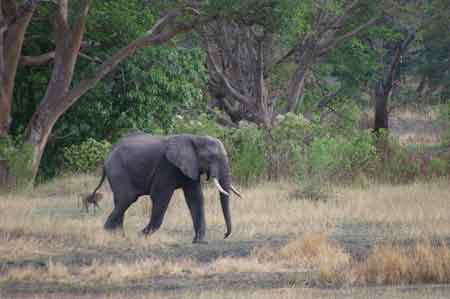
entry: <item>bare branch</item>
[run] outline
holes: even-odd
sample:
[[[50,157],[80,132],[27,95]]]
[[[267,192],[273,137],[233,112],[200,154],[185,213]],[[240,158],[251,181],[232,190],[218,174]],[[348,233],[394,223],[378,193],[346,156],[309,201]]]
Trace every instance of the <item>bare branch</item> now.
[[[154,26],[148,31],[147,32],[148,35],[154,34],[158,34],[162,32],[166,25],[173,21],[176,17],[180,15],[179,11],[170,11],[170,12],[166,14],[166,15],[156,22]]]
[[[19,61],[20,65],[31,66],[36,66],[43,65],[47,64],[55,58],[55,51],[53,51],[41,55],[35,56],[21,56]]]
[[[297,45],[293,47],[285,54],[279,59],[272,64],[268,69],[270,70],[279,65],[283,63],[288,59],[298,50],[299,46],[299,44],[297,44]]]
[[[210,60],[212,67],[213,65],[214,70],[219,76],[223,82],[224,82],[225,86],[232,96],[243,105],[249,108],[251,107],[251,100],[247,97],[243,95],[232,86],[229,80],[223,73],[219,68],[209,48],[206,49],[206,50],[209,61]]]
[[[350,38],[357,35],[357,34],[373,25],[382,18],[380,16],[376,16],[374,17],[373,17],[363,24],[362,24],[354,29],[340,36],[324,42],[319,45],[318,44],[319,52],[317,56],[318,57],[325,55],[328,51],[329,51],[335,47],[338,43],[342,41]]]

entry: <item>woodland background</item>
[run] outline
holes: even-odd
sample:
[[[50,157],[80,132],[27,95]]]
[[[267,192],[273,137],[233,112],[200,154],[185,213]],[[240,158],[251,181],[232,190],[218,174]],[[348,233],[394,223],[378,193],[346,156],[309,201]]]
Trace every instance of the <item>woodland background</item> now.
[[[0,50],[1,89],[0,130],[0,178],[3,187],[28,186],[35,181],[42,182],[62,174],[98,170],[111,145],[126,133],[138,130],[154,134],[194,133],[212,135],[223,140],[231,157],[233,174],[241,183],[246,184],[268,179],[290,178],[304,180],[365,184],[372,179],[393,182],[407,182],[415,179],[447,175],[449,171],[450,113],[450,2],[446,0],[420,1],[311,0],[245,1],[152,1],[140,0],[88,1],[30,1],[2,0],[0,20],[1,27]],[[420,117],[427,115],[432,139],[417,138],[404,143],[393,133],[389,120],[397,111],[407,111],[419,117],[411,122],[420,126]]]

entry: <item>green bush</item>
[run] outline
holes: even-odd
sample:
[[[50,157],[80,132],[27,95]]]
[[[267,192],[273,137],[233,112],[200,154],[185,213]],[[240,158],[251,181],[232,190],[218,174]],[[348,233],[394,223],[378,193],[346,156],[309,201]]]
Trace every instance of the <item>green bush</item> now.
[[[441,117],[443,125],[444,131],[442,141],[443,139],[443,145],[446,146],[450,147],[450,100],[449,102],[445,108],[446,109],[442,109],[443,113],[442,117]]]
[[[332,122],[326,121],[326,126],[314,120],[310,121],[299,115],[289,113],[277,118],[272,129],[268,131],[250,125],[238,128],[225,128],[219,125],[205,114],[192,118],[177,115],[171,133],[188,133],[213,136],[223,141],[229,155],[234,179],[244,184],[252,183],[262,179],[274,179],[289,178],[301,181],[310,180],[314,183],[335,182],[341,182],[352,183],[362,187],[366,186],[371,178],[393,183],[404,183],[420,177],[432,175],[436,176],[445,175],[446,162],[441,159],[434,159],[424,164],[422,157],[400,145],[396,139],[381,131],[377,136],[370,131],[361,131],[355,126],[357,117]],[[359,112],[353,107],[349,106],[350,115],[356,116]],[[341,124],[337,129],[336,124]]]
[[[257,128],[247,127],[231,130],[229,136],[225,140],[226,146],[230,159],[233,178],[241,183],[247,184],[266,177],[267,173],[267,167],[268,165],[265,153],[265,144],[263,132]]]
[[[334,137],[323,137],[315,139],[307,148],[307,155],[306,162],[310,176],[318,177],[332,181],[345,180],[352,180],[361,173],[373,173],[375,167],[375,163],[377,159],[376,148],[373,143],[372,137],[368,132],[357,135],[352,138],[344,138],[340,136]]]
[[[377,150],[379,159],[376,172],[379,179],[391,183],[403,183],[411,181],[420,176],[421,172],[421,163],[420,159],[416,159],[406,148],[400,145],[398,141],[389,135],[388,132],[381,130],[377,139]]]
[[[64,162],[66,170],[74,172],[91,172],[96,170],[102,162],[111,148],[111,144],[107,141],[97,141],[94,139],[90,138],[80,144],[76,145],[69,146],[63,149]]]
[[[430,168],[431,176],[438,177],[444,176],[449,174],[450,168],[450,166],[448,158],[439,157],[435,157],[430,160],[430,165],[429,163]]]
[[[0,160],[6,161],[7,166],[9,171],[9,175],[13,178],[15,187],[23,187],[30,183],[33,176],[32,167],[32,150],[31,145],[24,143],[16,141],[10,138],[0,138]]]
[[[302,115],[298,115],[290,113],[278,117],[274,126],[269,134],[266,133],[266,137],[265,148],[269,174],[269,178],[277,178],[298,176],[302,177],[305,171],[305,148],[317,133],[318,126],[305,119]]]
[[[201,114],[195,118],[191,118],[180,115],[176,116],[170,131],[171,134],[179,134],[184,133],[202,135],[208,135],[219,139],[223,141],[225,139],[227,130],[219,125],[214,120],[210,118],[205,114]]]

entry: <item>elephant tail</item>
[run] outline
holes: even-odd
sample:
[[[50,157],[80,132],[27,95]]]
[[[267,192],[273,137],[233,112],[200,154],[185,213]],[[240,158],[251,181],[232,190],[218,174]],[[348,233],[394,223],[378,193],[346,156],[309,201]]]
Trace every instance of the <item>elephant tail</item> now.
[[[103,168],[102,175],[101,179],[99,183],[92,193],[92,198],[95,198],[95,195],[96,193],[103,183],[106,177],[106,172],[104,166]]]

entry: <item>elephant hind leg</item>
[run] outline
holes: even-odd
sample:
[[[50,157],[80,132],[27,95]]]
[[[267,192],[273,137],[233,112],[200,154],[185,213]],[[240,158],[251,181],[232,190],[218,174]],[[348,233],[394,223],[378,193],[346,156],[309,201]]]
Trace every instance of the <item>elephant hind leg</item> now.
[[[146,235],[150,235],[161,227],[166,212],[171,198],[173,194],[174,190],[163,190],[159,192],[154,192],[157,194],[152,195],[152,208],[151,213],[150,220],[148,224],[141,232]]]
[[[114,209],[108,217],[104,225],[104,229],[108,230],[123,229],[123,224],[124,214],[130,205],[137,200],[137,196],[118,196],[114,193]]]

